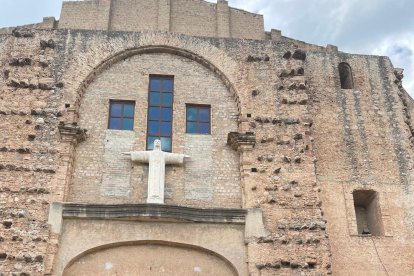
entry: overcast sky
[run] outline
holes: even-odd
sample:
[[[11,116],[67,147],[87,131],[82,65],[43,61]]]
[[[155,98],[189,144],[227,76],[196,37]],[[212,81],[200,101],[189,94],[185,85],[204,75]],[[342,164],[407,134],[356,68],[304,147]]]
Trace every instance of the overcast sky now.
[[[337,45],[341,51],[365,54],[385,55],[391,57],[395,67],[400,67],[405,69],[404,87],[414,96],[414,15],[414,0],[409,0],[229,0],[231,6],[262,14],[264,15],[266,28],[268,31],[272,28],[282,30],[283,35],[308,42],[324,46],[328,44]],[[59,19],[62,0],[0,0],[1,4],[0,15],[0,27],[21,25],[41,21],[43,16],[54,16]],[[217,0],[207,0],[212,3]]]

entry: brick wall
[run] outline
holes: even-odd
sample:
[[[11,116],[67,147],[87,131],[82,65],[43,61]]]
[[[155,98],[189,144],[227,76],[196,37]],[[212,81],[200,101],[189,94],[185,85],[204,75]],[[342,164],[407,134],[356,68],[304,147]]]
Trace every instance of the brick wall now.
[[[65,2],[63,4],[59,26],[59,28],[124,31],[138,31],[153,30],[168,31],[197,36],[218,37],[228,37],[263,40],[265,37],[263,16],[228,7],[228,1],[221,1],[217,4],[210,3],[202,0],[115,0],[89,0],[87,1]]]
[[[261,30],[264,30],[264,21],[262,16],[257,14],[250,13],[242,10],[236,9],[230,9],[230,19],[231,37],[236,38],[241,38],[262,40],[265,39],[265,33]]]
[[[58,244],[58,236],[50,234],[47,219],[48,207],[51,202],[74,201],[113,203],[145,202],[147,166],[129,164],[120,158],[110,162],[112,156],[130,147],[136,150],[145,150],[148,74],[175,74],[176,94],[174,105],[174,152],[191,154],[195,162],[183,167],[167,167],[167,203],[205,207],[215,206],[228,207],[259,208],[263,213],[267,235],[245,240],[250,275],[345,274],[387,275],[410,275],[414,268],[412,176],[412,104],[395,75],[393,67],[388,58],[345,54],[312,45],[305,45],[306,53],[296,50],[304,43],[291,40],[275,41],[261,41],[192,37],[167,33],[135,33],[55,30],[51,31],[31,31],[24,36],[0,35],[0,117],[1,121],[0,174],[0,205],[2,217],[0,228],[0,271],[5,274],[20,273],[49,273]],[[373,238],[356,236],[355,212],[351,192],[359,189],[373,189],[378,194],[385,235]],[[111,98],[135,100],[137,104],[133,137],[107,130],[108,103]],[[213,135],[200,137],[184,134],[185,104],[189,102],[211,104],[213,109]],[[225,144],[226,136],[229,131],[255,132],[257,146],[233,151]],[[355,90],[340,90],[337,64],[346,61],[353,69]],[[169,46],[155,54],[137,54],[139,49],[156,45]],[[77,138],[77,128],[87,128],[89,137],[83,142]],[[60,121],[72,131],[59,136]],[[56,47],[43,46],[51,38]],[[130,181],[119,178],[120,175],[130,175]],[[211,173],[204,183],[199,178]],[[164,53],[179,52],[181,56]],[[70,192],[63,198],[68,186]],[[104,63],[106,70],[99,70]]]
[[[401,99],[393,68],[388,58],[351,55],[340,53],[325,54],[317,53],[309,56],[308,70],[312,76],[310,85],[314,100],[315,143],[318,160],[316,164],[318,181],[322,187],[322,199],[324,203],[327,218],[330,223],[329,231],[333,253],[333,261],[334,273],[359,273],[363,271],[368,275],[391,275],[396,274],[409,275],[413,268],[413,263],[404,257],[406,266],[394,266],[397,251],[394,247],[406,248],[404,242],[400,243],[395,235],[411,240],[412,232],[408,230],[413,220],[411,208],[406,208],[394,203],[404,201],[411,207],[409,197],[411,186],[412,146],[410,140],[403,138],[411,136],[410,123],[403,111],[406,107]],[[381,237],[369,238],[356,236],[357,231],[356,218],[352,196],[353,190],[373,190],[378,192],[382,221],[386,234]],[[339,79],[338,65],[341,61],[349,63],[352,69],[355,85],[354,89],[341,89]],[[326,83],[322,87],[317,80],[321,80],[322,72]],[[343,259],[341,252],[346,251],[347,259]],[[385,272],[384,266],[389,272]]]
[[[62,7],[60,18],[58,26],[63,29],[69,28],[76,29],[85,29],[104,30],[108,30],[110,25],[111,10],[112,4],[119,1],[105,0],[89,0],[87,1],[63,2]]]
[[[187,34],[197,36],[206,36],[215,37],[217,32],[216,27],[216,9],[215,5],[204,1],[173,0],[171,3],[171,31],[174,32]]]
[[[237,110],[233,98],[222,82],[212,73],[194,61],[167,54],[158,55],[139,55],[120,62],[112,67],[97,78],[85,92],[85,96],[81,103],[79,127],[90,129],[88,140],[77,147],[73,183],[69,200],[79,202],[146,203],[148,166],[144,164],[133,164],[121,153],[132,150],[145,150],[147,108],[148,102],[148,82],[150,74],[174,75],[174,87],[173,152],[191,155],[188,166],[168,168],[166,178],[167,202],[171,204],[183,204],[191,206],[226,207],[241,207],[241,194],[237,154],[226,145],[227,133],[237,130]],[[111,130],[107,130],[109,100],[136,100],[135,125],[134,132]],[[194,135],[185,133],[185,107],[187,103],[212,105],[212,135]]]
[[[111,19],[110,30],[117,31],[126,31],[149,30],[158,30],[158,10],[159,8],[158,1],[138,0],[117,0],[113,1],[111,13]]]

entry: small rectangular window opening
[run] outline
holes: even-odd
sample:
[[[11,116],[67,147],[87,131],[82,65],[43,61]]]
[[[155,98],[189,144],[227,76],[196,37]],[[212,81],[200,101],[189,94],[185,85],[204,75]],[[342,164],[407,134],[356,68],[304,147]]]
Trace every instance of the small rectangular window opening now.
[[[187,104],[186,109],[186,133],[195,134],[211,134],[211,107],[208,105],[195,105]]]
[[[111,99],[110,103],[108,128],[115,130],[133,130],[134,124],[135,102],[131,101],[112,101]]]
[[[353,79],[352,70],[349,64],[345,63],[340,63],[338,68],[340,77],[341,87],[343,89],[352,89],[354,88],[354,84]]]
[[[374,191],[370,190],[358,190],[353,192],[354,205],[357,224],[358,235],[365,235],[380,236],[384,235],[383,222],[382,224],[381,212],[379,202],[378,193]]]

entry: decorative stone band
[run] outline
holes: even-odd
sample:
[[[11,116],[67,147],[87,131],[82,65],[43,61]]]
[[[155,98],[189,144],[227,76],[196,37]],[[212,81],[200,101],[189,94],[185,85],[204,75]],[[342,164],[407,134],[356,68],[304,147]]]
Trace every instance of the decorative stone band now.
[[[256,135],[252,132],[241,133],[237,132],[229,132],[228,137],[227,144],[231,146],[234,150],[239,150],[241,146],[247,146],[252,148],[255,146],[256,142]]]
[[[147,204],[133,204],[111,205],[79,204],[63,204],[62,209],[62,215],[63,219],[117,219],[121,220],[158,219],[162,219],[174,221],[206,223],[218,223],[245,224],[248,210],[244,209],[226,209],[222,208],[214,209],[203,209],[169,205]]]

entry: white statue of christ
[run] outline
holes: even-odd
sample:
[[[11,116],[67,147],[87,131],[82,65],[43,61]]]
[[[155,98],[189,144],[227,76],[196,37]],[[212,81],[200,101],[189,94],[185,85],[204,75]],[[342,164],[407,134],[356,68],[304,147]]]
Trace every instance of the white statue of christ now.
[[[165,165],[172,164],[184,164],[184,158],[189,158],[189,156],[183,154],[179,154],[164,152],[161,149],[161,141],[157,139],[154,143],[153,150],[151,151],[135,151],[123,153],[130,156],[133,162],[147,163],[149,164],[148,187],[147,203],[164,204],[165,173]]]

